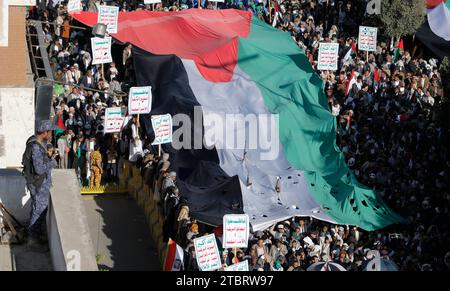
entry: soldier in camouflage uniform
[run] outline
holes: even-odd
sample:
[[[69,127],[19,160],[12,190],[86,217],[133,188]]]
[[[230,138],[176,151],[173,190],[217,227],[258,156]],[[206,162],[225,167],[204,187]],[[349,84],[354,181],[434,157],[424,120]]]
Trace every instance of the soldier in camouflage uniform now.
[[[29,237],[28,242],[28,246],[39,251],[39,242],[42,242],[44,235],[42,226],[45,219],[48,206],[50,189],[52,185],[51,171],[56,165],[54,158],[54,149],[50,142],[52,137],[52,132],[54,129],[54,124],[49,120],[42,120],[38,126],[36,135],[32,138],[31,159],[34,175],[37,177],[34,182],[28,185],[30,192],[32,201],[31,208],[31,214],[28,232]]]
[[[96,144],[94,147],[94,151],[90,154],[91,172],[90,183],[90,187],[92,187],[99,188],[101,184],[101,179],[103,172],[102,156],[99,150],[99,146]]]

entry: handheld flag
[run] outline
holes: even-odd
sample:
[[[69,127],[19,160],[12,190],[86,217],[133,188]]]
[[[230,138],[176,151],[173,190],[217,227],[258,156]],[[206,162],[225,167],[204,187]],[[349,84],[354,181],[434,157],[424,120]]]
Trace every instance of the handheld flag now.
[[[399,56],[404,50],[403,38],[402,40],[401,38],[394,53],[394,62],[398,60],[397,59]]]

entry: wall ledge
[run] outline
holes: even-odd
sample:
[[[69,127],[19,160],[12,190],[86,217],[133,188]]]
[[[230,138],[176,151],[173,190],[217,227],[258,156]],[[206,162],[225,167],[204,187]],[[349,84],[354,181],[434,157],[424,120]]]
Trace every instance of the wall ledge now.
[[[79,184],[74,170],[69,170],[55,169],[52,174],[53,180],[53,186],[51,190],[49,211],[47,221],[50,248],[54,270],[59,271],[98,271],[95,253],[92,240],[90,235],[87,217],[81,197]]]

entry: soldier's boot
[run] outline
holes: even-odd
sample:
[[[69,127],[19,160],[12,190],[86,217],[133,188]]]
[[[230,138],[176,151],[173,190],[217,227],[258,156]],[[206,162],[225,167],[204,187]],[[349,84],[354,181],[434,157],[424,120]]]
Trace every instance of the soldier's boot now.
[[[45,253],[50,251],[47,245],[40,244],[38,239],[35,238],[31,236],[28,238],[27,245],[27,249],[33,252]]]

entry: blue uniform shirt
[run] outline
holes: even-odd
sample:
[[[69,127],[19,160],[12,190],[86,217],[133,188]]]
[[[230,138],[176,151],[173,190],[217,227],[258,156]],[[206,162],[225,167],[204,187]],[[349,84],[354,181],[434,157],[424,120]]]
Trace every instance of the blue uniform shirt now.
[[[42,190],[49,191],[52,185],[52,181],[51,172],[54,166],[54,160],[49,158],[48,159],[46,147],[37,143],[32,146],[32,160],[35,174],[40,175],[45,175],[43,183],[40,189],[35,189],[38,191]]]

